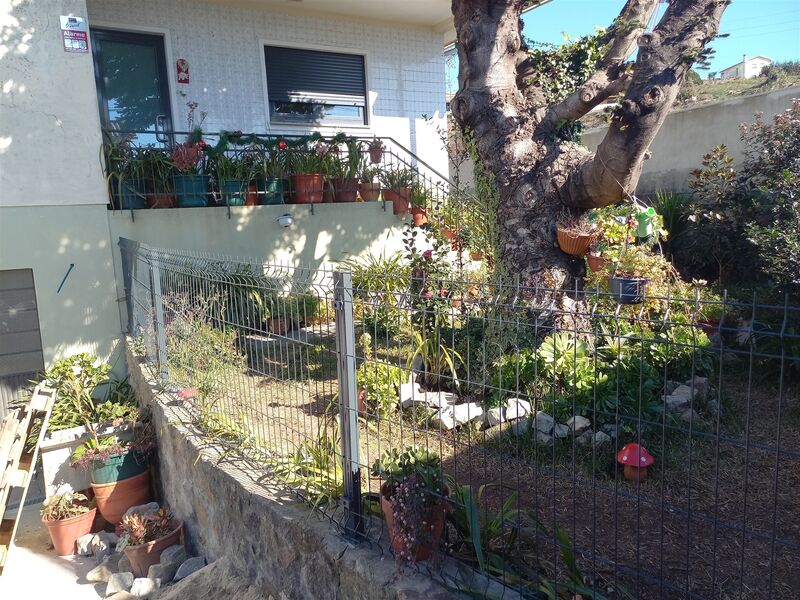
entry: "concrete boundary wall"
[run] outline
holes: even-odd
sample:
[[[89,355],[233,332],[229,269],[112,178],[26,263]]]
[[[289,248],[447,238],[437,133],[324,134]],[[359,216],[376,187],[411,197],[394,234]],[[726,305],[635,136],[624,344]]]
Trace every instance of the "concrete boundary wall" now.
[[[653,156],[645,162],[642,175],[637,190],[640,195],[660,191],[689,192],[690,171],[700,168],[703,156],[717,145],[725,144],[736,165],[740,165],[744,157],[744,146],[740,138],[740,124],[753,122],[757,113],[763,113],[765,120],[771,121],[774,114],[782,112],[791,106],[792,98],[800,98],[800,87],[796,86],[765,93],[671,112],[650,147]],[[605,135],[607,128],[587,130],[583,136],[583,143],[594,151]]]
[[[429,578],[407,571],[399,575],[391,555],[367,544],[354,546],[336,534],[331,524],[312,513],[310,507],[299,503],[266,482],[255,480],[259,474],[207,443],[189,426],[186,411],[154,381],[154,374],[130,351],[130,341],[126,346],[131,383],[141,404],[151,409],[159,440],[159,469],[162,498],[179,518],[185,520],[190,546],[210,563],[220,559],[263,596],[283,600],[407,600],[423,598],[430,600],[449,600],[455,597]]]

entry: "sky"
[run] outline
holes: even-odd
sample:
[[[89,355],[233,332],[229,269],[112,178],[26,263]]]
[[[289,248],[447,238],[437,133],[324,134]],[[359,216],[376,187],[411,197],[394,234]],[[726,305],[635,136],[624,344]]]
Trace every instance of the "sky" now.
[[[715,40],[711,46],[717,51],[712,58],[710,71],[718,72],[740,61],[744,53],[749,56],[764,55],[776,61],[800,60],[800,0],[734,0],[724,13],[721,24],[721,33],[730,33],[729,37]],[[618,14],[625,0],[552,0],[550,3],[529,12],[523,18],[525,23],[524,32],[527,37],[537,41],[558,44],[564,43],[564,33],[574,38],[594,32],[595,26],[608,26]],[[448,91],[455,91],[457,73],[452,65],[448,70]],[[709,71],[698,71],[705,79]],[[663,13],[666,4],[660,7],[658,17]]]

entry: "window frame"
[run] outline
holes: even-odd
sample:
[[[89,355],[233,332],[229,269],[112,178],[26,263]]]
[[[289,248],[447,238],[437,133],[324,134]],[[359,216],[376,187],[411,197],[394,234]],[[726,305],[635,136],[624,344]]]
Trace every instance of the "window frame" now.
[[[326,129],[341,130],[352,129],[367,130],[371,128],[373,120],[373,103],[369,75],[369,66],[370,56],[368,50],[333,46],[309,44],[296,44],[266,39],[260,39],[259,44],[259,51],[261,66],[262,82],[264,99],[265,117],[268,130],[289,130],[287,131]],[[266,65],[266,53],[265,48],[268,46],[280,47],[290,49],[357,55],[363,57],[365,89],[364,122],[349,120],[320,122],[286,119],[273,119]]]

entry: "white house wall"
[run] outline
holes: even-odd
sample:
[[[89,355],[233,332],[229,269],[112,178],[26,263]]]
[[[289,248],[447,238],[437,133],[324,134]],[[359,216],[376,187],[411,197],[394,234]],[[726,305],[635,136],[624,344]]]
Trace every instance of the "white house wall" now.
[[[270,128],[268,121],[263,60],[263,45],[273,43],[319,49],[365,53],[371,117],[369,127],[348,129],[352,133],[392,137],[444,173],[447,162],[434,125],[443,125],[445,98],[444,64],[441,34],[429,29],[327,17],[286,14],[260,9],[183,0],[88,0],[89,26],[109,26],[130,30],[154,31],[166,35],[175,128],[185,129],[186,102],[199,102],[198,111],[207,111],[205,131],[236,130],[259,132],[302,132],[295,128]],[[190,84],[177,84],[175,80],[175,62],[178,58],[187,60],[190,68]],[[434,117],[434,124],[425,123],[422,114]],[[326,127],[319,130],[331,133],[339,129]]]

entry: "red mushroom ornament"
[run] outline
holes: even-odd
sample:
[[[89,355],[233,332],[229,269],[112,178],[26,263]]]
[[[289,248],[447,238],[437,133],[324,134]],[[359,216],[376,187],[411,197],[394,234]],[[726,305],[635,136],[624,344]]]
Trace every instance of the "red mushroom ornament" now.
[[[635,443],[628,443],[617,453],[617,461],[624,466],[624,475],[627,480],[642,482],[646,479],[648,472],[648,467],[654,463],[654,459],[645,448]]]

